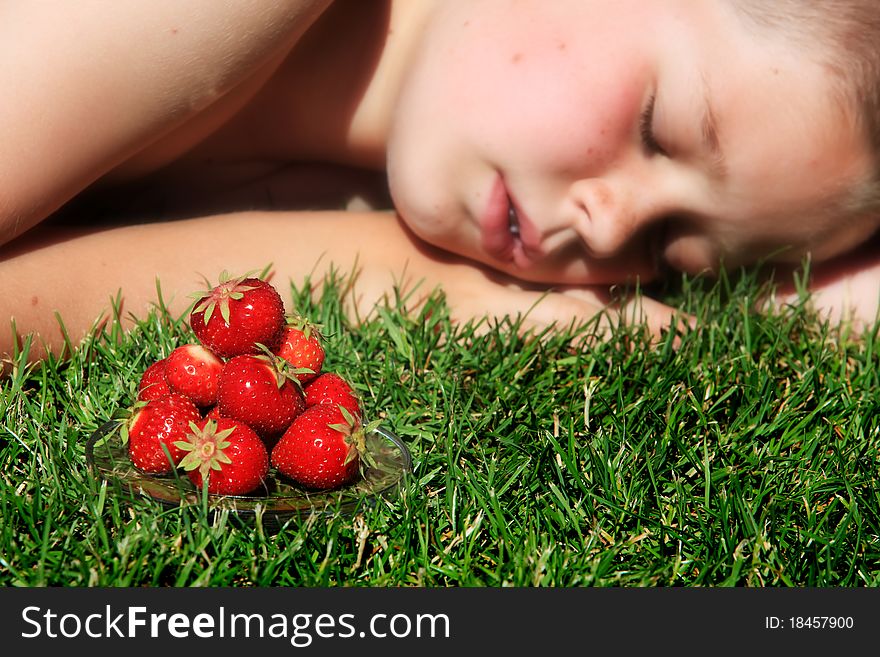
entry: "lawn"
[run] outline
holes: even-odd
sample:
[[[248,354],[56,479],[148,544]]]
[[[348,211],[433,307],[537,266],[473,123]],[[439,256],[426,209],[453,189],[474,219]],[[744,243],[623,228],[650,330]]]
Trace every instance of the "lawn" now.
[[[516,323],[453,326],[438,295],[419,317],[407,317],[393,304],[355,328],[342,313],[338,287],[328,285],[322,298],[313,301],[292,285],[287,300],[322,324],[331,344],[326,367],[347,374],[363,398],[367,414],[398,435],[412,451],[413,468],[398,494],[343,514],[294,517],[280,527],[197,504],[166,508],[147,496],[129,498],[90,474],[84,448],[89,435],[131,400],[144,365],[192,337],[185,322],[168,315],[158,298],[156,309],[126,333],[114,322],[66,358],[27,368],[22,354],[0,387],[0,582],[5,586],[533,586],[556,587],[611,586],[874,586],[880,582],[880,525],[878,489],[877,339],[874,332],[857,341],[816,320],[801,306],[762,316],[751,308],[761,286],[746,276],[713,282],[687,279],[666,292],[699,318],[700,328],[649,343],[637,327],[620,327],[607,342],[590,341],[592,326],[538,335],[520,335]]]

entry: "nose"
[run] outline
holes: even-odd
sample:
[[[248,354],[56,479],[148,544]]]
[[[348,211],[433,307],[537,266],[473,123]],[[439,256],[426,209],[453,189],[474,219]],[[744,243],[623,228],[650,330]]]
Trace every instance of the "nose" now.
[[[644,234],[650,226],[660,222],[663,214],[657,204],[649,198],[650,194],[647,190],[641,194],[635,194],[630,187],[601,178],[593,178],[575,182],[571,187],[570,196],[571,207],[575,215],[573,224],[591,255],[597,258],[611,258],[627,248],[638,234]]]

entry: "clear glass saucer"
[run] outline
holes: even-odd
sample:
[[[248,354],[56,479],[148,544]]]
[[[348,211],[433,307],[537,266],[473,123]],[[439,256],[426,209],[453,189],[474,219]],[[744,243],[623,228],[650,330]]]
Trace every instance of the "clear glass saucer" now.
[[[412,457],[406,445],[395,434],[380,427],[366,436],[366,447],[374,463],[363,469],[357,480],[346,486],[326,491],[313,491],[301,488],[271,469],[263,486],[252,494],[243,496],[207,495],[207,503],[211,512],[226,509],[239,515],[254,517],[259,514],[266,520],[282,523],[293,517],[316,513],[337,514],[350,514],[362,505],[375,503],[379,497],[388,498],[397,494],[401,483],[412,470]],[[195,487],[183,472],[175,472],[161,476],[141,472],[131,462],[120,432],[121,422],[114,420],[104,424],[91,435],[86,444],[86,457],[89,468],[95,475],[103,478],[118,493],[131,499],[147,496],[168,507],[202,504],[203,491]]]

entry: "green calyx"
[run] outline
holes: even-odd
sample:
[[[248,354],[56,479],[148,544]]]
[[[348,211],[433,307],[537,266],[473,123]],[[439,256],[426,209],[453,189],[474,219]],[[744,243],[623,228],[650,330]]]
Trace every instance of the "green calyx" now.
[[[190,297],[197,300],[193,313],[204,313],[203,320],[204,324],[208,323],[215,312],[219,309],[220,314],[227,326],[230,321],[230,300],[241,300],[246,292],[256,289],[255,286],[242,284],[244,280],[252,277],[253,273],[249,272],[241,276],[231,277],[228,272],[223,271],[220,276],[219,283],[214,287],[205,279],[205,284],[208,289],[191,294]]]
[[[366,447],[366,435],[372,432],[379,426],[380,421],[376,420],[364,426],[350,411],[340,404],[338,407],[344,419],[344,423],[334,423],[327,426],[345,435],[344,439],[350,448],[344,463],[347,464],[356,458],[359,458],[361,466],[376,467],[376,463],[372,455]]]
[[[235,431],[235,426],[218,432],[216,420],[207,420],[204,427],[200,428],[196,423],[190,422],[190,433],[185,440],[175,442],[175,446],[187,453],[177,466],[188,472],[198,469],[203,479],[207,478],[211,470],[218,471],[222,469],[222,465],[232,463],[231,459],[223,451],[232,444],[226,439]]]
[[[299,388],[302,393],[303,389],[299,376],[305,374],[314,374],[313,370],[309,368],[294,368],[288,361],[272,352],[267,346],[261,343],[256,343],[256,347],[261,353],[255,356],[257,358],[267,363],[272,368],[276,381],[277,387],[280,389],[286,381],[290,381]]]
[[[314,334],[320,342],[324,342],[324,336],[322,333],[322,326],[313,322],[306,317],[300,314],[291,314],[286,319],[287,325],[301,332],[306,339],[310,339]]]

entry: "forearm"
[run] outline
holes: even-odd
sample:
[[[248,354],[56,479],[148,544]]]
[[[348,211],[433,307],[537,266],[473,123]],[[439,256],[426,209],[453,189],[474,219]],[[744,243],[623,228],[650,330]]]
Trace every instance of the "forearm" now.
[[[280,60],[331,0],[137,0],[118,3],[87,0],[80,2],[8,2],[0,6],[0,82],[5,100],[0,106],[0,244],[4,244],[50,214],[79,191],[133,155],[225,97],[228,92],[247,82],[263,67]]]
[[[182,313],[191,301],[187,295],[204,287],[203,277],[213,282],[223,270],[239,274],[273,265],[274,278],[283,292],[288,280],[300,281],[311,274],[319,280],[334,261],[341,269],[353,266],[359,245],[382,235],[388,243],[398,232],[392,218],[380,215],[347,216],[343,213],[276,213],[260,212],[232,214],[161,223],[122,226],[110,229],[62,232],[48,227],[40,229],[0,251],[0,277],[7,292],[0,297],[0,353],[7,354],[12,347],[12,319],[19,335],[35,334],[36,357],[42,353],[41,344],[56,352],[63,344],[63,336],[56,319],[57,313],[74,343],[79,341],[99,319],[110,317],[111,299],[119,293],[123,303],[123,318],[128,326],[128,314],[143,318],[157,300],[156,281],[160,282],[164,301],[174,315]],[[347,239],[338,242],[341,226]],[[332,250],[325,258],[324,247]]]
[[[880,243],[876,238],[858,250],[829,262],[816,263],[811,266],[805,292],[808,292],[807,305],[823,319],[828,320],[833,326],[843,322],[858,332],[870,329],[877,319],[880,306],[880,258],[877,251]],[[780,278],[772,303],[778,306],[799,303],[801,291],[795,288],[793,272],[785,272]]]
[[[442,287],[453,320],[465,321],[483,318],[523,317],[523,328],[565,327],[590,320],[610,307],[607,289],[585,287],[554,290],[526,285],[429,247],[407,232],[393,213],[365,212],[250,212],[65,234],[54,232],[48,227],[0,250],[0,280],[4,281],[4,295],[0,295],[0,355],[9,354],[16,338],[11,329],[12,319],[19,336],[34,334],[32,360],[43,356],[42,346],[57,352],[65,342],[55,315],[60,317],[71,340],[76,344],[102,318],[109,319],[114,297],[121,298],[123,327],[129,327],[129,316],[143,319],[157,301],[156,282],[160,282],[164,304],[176,316],[184,312],[191,301],[188,295],[204,287],[203,277],[214,282],[222,271],[242,273],[272,265],[273,281],[287,298],[291,281],[300,285],[308,278],[317,289],[331,270],[349,278],[345,300],[346,310],[355,318],[368,318],[376,306],[399,291],[408,298],[408,310],[416,310],[427,296]],[[612,312],[645,321],[657,333],[676,319],[675,310],[645,298],[638,307],[617,305]]]

